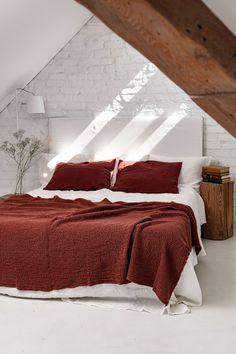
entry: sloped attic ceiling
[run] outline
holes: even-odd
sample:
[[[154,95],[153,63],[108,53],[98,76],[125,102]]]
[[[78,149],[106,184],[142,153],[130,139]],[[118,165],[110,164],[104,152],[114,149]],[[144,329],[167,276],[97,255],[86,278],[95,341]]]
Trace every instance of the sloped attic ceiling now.
[[[0,45],[1,49],[0,64],[0,113],[14,97],[15,87],[23,87],[34,78],[39,72],[56,54],[89,19],[92,16],[90,12],[72,0],[0,0]]]
[[[194,102],[209,114],[236,138],[236,37],[230,28],[235,28],[231,13],[235,7],[235,0],[228,0],[222,4],[218,1],[205,0],[209,7],[201,0],[164,0],[138,0],[134,1],[126,0],[75,0],[85,6],[105,23],[109,27],[151,61],[190,96]],[[214,7],[212,11],[209,6]]]

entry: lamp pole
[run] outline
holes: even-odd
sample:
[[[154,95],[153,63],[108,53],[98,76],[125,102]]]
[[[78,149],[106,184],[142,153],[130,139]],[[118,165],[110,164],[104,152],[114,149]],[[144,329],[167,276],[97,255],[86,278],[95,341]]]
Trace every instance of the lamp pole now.
[[[18,91],[16,88],[15,93],[15,102],[16,116],[16,120],[17,134],[19,131],[19,120],[18,105]]]

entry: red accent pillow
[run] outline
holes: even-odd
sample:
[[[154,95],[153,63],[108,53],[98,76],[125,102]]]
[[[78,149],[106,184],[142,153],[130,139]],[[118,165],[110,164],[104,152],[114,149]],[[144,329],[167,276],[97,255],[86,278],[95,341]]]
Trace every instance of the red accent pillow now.
[[[104,188],[110,188],[110,184],[111,172],[114,168],[115,164],[115,160],[110,161],[87,162],[81,163],[59,163],[56,167],[55,171],[48,185],[43,189],[48,190],[83,190],[87,191],[92,190],[96,190]]]
[[[136,163],[138,161],[128,161],[120,160],[119,163],[118,167],[118,171],[122,170],[123,169]]]
[[[178,181],[179,175],[181,170],[182,162],[173,162],[145,161],[140,161],[126,167],[120,170],[118,174],[115,186],[113,187],[113,191],[119,191],[137,193],[178,193]]]

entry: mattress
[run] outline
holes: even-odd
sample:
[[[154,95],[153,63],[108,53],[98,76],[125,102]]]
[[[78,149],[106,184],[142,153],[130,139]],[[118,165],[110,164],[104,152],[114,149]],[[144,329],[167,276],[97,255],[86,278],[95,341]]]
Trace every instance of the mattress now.
[[[132,283],[123,285],[109,284],[103,284],[91,286],[83,286],[75,288],[55,290],[50,292],[36,291],[24,291],[13,288],[0,287],[0,293],[13,296],[32,298],[61,298],[65,299],[72,298],[77,298],[76,302],[81,303],[85,302],[90,305],[106,307],[114,307],[131,309],[148,311],[152,312],[158,308],[155,294],[151,288]],[[114,192],[107,189],[103,189],[96,191],[48,191],[41,188],[36,189],[28,193],[34,197],[49,198],[56,195],[65,199],[71,199],[84,198],[96,202],[103,200],[105,198],[113,202],[119,201],[130,202],[134,202],[153,201],[182,203],[191,207],[195,215],[199,236],[201,233],[201,226],[205,221],[205,214],[204,203],[198,192],[189,187],[184,187],[179,189],[179,194],[146,194],[136,193]],[[198,262],[196,254],[194,250],[192,250],[182,273],[179,281],[172,295],[169,305],[165,309],[170,313],[185,312],[189,310],[187,306],[199,306],[202,302],[202,296],[200,286],[194,268]],[[177,307],[180,303],[186,306],[178,311]],[[203,245],[200,255],[205,255]]]

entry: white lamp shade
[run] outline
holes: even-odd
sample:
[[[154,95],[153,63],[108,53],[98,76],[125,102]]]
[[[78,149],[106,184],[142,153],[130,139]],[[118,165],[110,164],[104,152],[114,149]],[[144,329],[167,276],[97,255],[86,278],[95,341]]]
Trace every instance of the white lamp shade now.
[[[32,95],[29,99],[27,103],[27,110],[29,114],[35,114],[40,113],[44,114],[45,112],[44,102],[42,96],[40,96]]]

